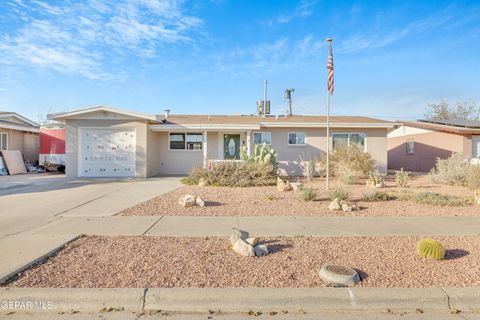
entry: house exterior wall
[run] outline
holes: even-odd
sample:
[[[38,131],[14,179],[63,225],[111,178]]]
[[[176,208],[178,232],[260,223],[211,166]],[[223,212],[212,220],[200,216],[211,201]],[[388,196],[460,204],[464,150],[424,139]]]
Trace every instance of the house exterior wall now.
[[[472,150],[471,137],[457,134],[434,131],[429,131],[418,133],[407,129],[406,134],[397,134],[393,132],[388,139],[388,168],[398,170],[402,168],[409,171],[428,172],[435,166],[437,158],[445,159],[451,156],[453,152],[461,153],[470,159]],[[408,139],[413,139],[415,146],[415,150],[414,154],[407,154],[406,145]]]
[[[136,168],[136,177],[143,178],[147,178],[147,123],[142,121],[125,119],[126,120],[114,120],[92,119],[70,119],[66,121],[66,177],[78,177],[78,150],[80,149],[78,136],[79,128],[96,128],[109,129],[134,128],[136,132],[136,152],[135,156]]]
[[[326,133],[326,128],[298,128],[293,127],[289,128],[263,128],[257,132],[271,132],[272,138],[272,142],[271,146],[277,151],[280,170],[285,174],[292,176],[299,176],[303,174],[301,163],[301,157],[303,160],[314,159],[318,159],[326,154],[326,146],[327,142]],[[366,151],[370,153],[376,164],[376,170],[383,174],[387,173],[387,130],[383,128],[374,129],[368,128],[331,128],[330,133],[329,145],[332,151],[332,133],[365,133],[366,137]],[[288,145],[288,132],[306,132],[306,144],[303,146]],[[252,134],[252,145],[253,143],[253,132]]]
[[[17,130],[7,129],[0,129],[0,132],[6,132],[8,135],[8,150],[19,150],[23,156],[25,160],[27,160],[34,164],[38,161],[39,147],[39,135],[36,133],[25,132]]]

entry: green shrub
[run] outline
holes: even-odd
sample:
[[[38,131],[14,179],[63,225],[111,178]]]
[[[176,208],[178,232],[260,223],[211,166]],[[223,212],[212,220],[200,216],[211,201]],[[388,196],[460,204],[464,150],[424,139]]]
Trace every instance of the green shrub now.
[[[376,190],[371,190],[373,191],[368,191],[364,192],[362,196],[362,200],[366,202],[383,201],[395,200],[397,198],[396,197],[385,192],[380,191]]]
[[[466,183],[467,187],[468,187],[473,190],[479,190],[480,188],[480,165],[470,165],[470,166],[467,171]]]
[[[337,149],[331,154],[329,164],[330,171],[332,175],[338,177],[343,183],[350,184],[356,183],[359,178],[365,177],[374,170],[374,165],[375,163],[370,154],[364,151],[356,145],[352,145],[348,147]],[[323,174],[326,170],[326,158],[324,155],[318,162],[319,171]]]
[[[442,244],[438,241],[434,239],[429,238],[425,238],[420,240],[417,244],[416,248],[417,254],[424,258],[427,258],[436,260],[440,260],[444,258],[445,256],[445,250]]]
[[[317,192],[312,188],[307,188],[302,190],[303,194],[303,199],[306,201],[313,201],[317,196]]]
[[[412,201],[419,204],[424,204],[436,206],[446,206],[459,207],[471,205],[471,201],[466,199],[451,195],[446,195],[438,193],[430,192],[426,192],[416,193],[404,191],[398,194],[398,199],[404,201]]]
[[[453,153],[449,158],[443,159],[437,158],[436,165],[430,172],[428,176],[431,182],[440,184],[461,185],[465,185],[467,177],[467,172],[470,166],[471,166],[467,159],[461,154],[457,153]]]
[[[349,195],[348,191],[343,188],[332,188],[329,192],[329,196],[332,201],[335,199],[337,199],[341,201],[349,199],[350,195]]]
[[[395,179],[396,185],[400,187],[405,188],[408,186],[409,176],[409,172],[403,170],[405,169],[401,168],[400,170],[396,171],[395,175]]]
[[[207,169],[200,167],[194,167],[187,178],[183,179],[183,183],[197,185],[201,178],[203,178],[207,185],[216,186],[241,187],[258,186],[265,186],[276,185],[277,174],[275,168],[269,163],[243,162],[224,162],[216,163],[210,171]]]
[[[382,187],[384,186],[384,182],[378,171],[373,171],[369,173],[367,181],[367,186]]]

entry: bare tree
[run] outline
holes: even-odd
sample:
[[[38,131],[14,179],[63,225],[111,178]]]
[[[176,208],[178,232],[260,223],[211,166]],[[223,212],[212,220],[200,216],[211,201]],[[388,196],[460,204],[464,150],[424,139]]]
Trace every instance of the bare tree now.
[[[438,103],[429,104],[427,108],[427,112],[424,116],[428,119],[443,120],[480,120],[480,108],[474,100],[457,102],[455,106],[451,106],[443,100]]]

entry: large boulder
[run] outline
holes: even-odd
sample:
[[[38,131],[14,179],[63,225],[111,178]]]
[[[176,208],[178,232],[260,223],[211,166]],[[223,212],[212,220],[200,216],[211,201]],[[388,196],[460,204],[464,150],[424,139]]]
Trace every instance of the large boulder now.
[[[182,197],[178,200],[178,203],[184,207],[191,207],[195,205],[196,203],[196,197],[188,194]]]
[[[203,201],[199,196],[196,196],[195,199],[195,203],[197,206],[204,207],[205,205],[204,199]]]
[[[328,209],[331,211],[337,211],[342,210],[342,207],[339,199],[337,198],[336,198],[329,204]]]
[[[352,203],[344,202],[342,202],[341,206],[341,210],[344,212],[349,212],[356,211],[357,209],[356,205]]]
[[[258,244],[259,240],[259,238],[257,237],[250,237],[244,240],[246,241],[246,242],[253,246],[256,246]]]
[[[255,252],[254,247],[243,240],[242,239],[238,239],[234,244],[232,248],[234,252],[246,257],[251,257],[255,256]]]
[[[303,189],[303,184],[301,182],[297,182],[295,183],[291,183],[292,188],[294,192],[301,192]]]
[[[265,244],[260,244],[262,245],[257,245],[254,247],[255,255],[259,257],[267,255],[269,253],[268,248]]]
[[[232,247],[238,239],[247,240],[245,239],[249,238],[249,233],[245,231],[238,229],[234,228],[234,230],[232,234],[230,235],[229,240]]]
[[[277,190],[281,191],[282,192],[291,191],[292,189],[292,187],[289,181],[284,180],[279,177],[277,179]]]

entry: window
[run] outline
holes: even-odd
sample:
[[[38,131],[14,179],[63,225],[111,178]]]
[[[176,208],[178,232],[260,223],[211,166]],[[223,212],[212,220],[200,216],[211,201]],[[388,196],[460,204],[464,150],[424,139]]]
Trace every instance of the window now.
[[[0,150],[7,150],[8,146],[8,137],[7,133],[0,133]]]
[[[270,145],[271,143],[271,133],[269,132],[255,132],[254,135],[254,144],[261,144],[266,143],[264,144]]]
[[[170,133],[170,137],[169,144],[171,150],[202,150],[203,138],[203,133]]]
[[[407,139],[406,146],[406,151],[408,155],[414,154],[415,152],[415,144],[414,139]]]
[[[288,135],[288,144],[291,145],[305,145],[306,136],[305,132],[289,132]]]
[[[365,145],[366,137],[365,133],[334,133],[332,136],[333,146],[333,150],[339,149],[347,147],[351,145],[356,145],[360,147],[361,149],[365,149]]]

